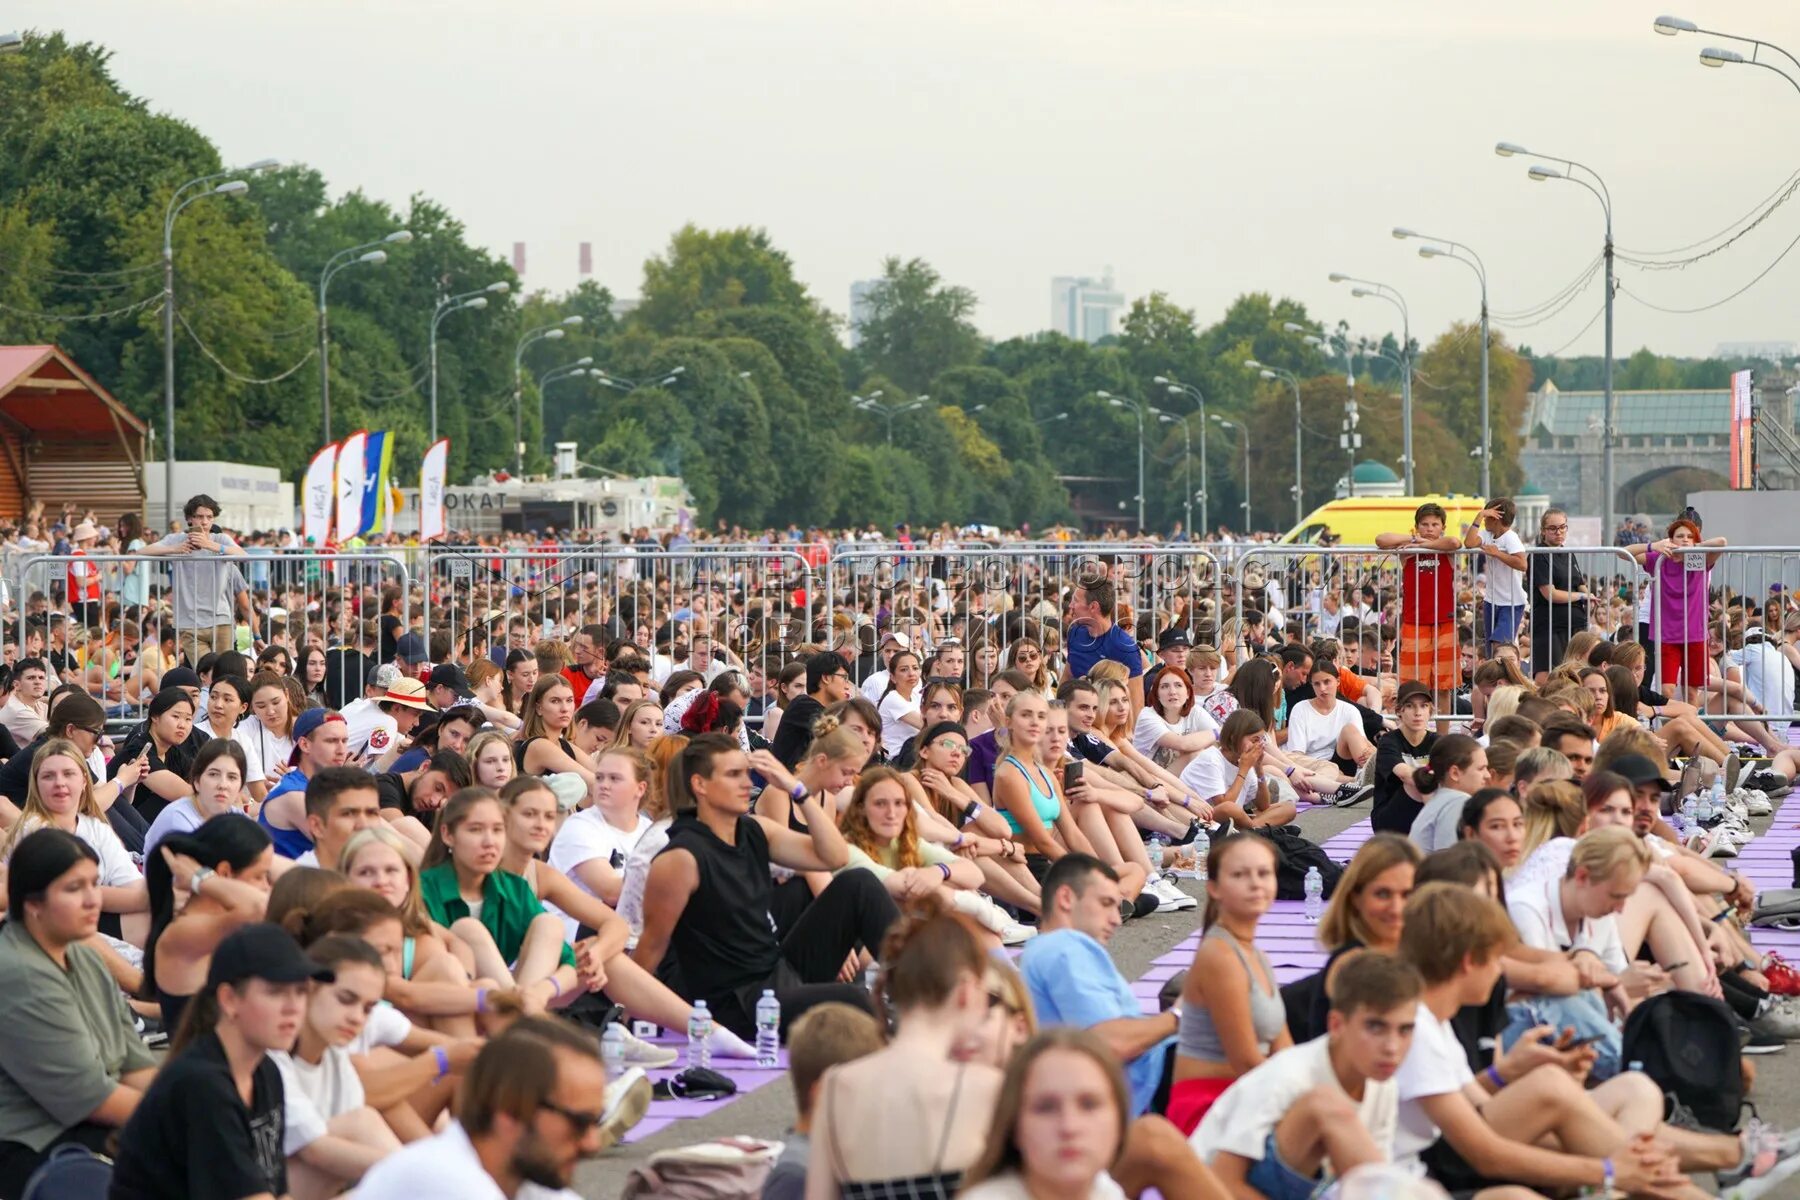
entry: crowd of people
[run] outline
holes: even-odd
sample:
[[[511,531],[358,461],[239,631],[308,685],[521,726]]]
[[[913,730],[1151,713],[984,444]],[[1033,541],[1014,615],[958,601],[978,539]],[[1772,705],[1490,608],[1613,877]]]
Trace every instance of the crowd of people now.
[[[1714,541],[1688,516],[1630,551],[1651,601],[1600,592],[1561,544],[1568,518],[1551,508],[1527,552],[1503,498],[1458,532],[1434,504],[1376,544],[1381,568],[1297,559],[1287,577],[1233,580],[1261,609],[1115,562],[1007,577],[1016,594],[910,546],[879,579],[823,579],[831,604],[796,604],[781,572],[754,568],[608,583],[580,573],[527,594],[512,578],[341,581],[318,564],[312,592],[264,574],[200,495],[162,539],[120,521],[133,571],[84,567],[101,531],[77,523],[65,581],[20,599],[0,693],[0,853],[8,863],[0,962],[19,1025],[0,1041],[0,1200],[12,1200],[68,1144],[111,1156],[113,1197],[546,1196],[644,1117],[664,1071],[676,1096],[753,1061],[771,997],[800,1112],[765,1194],[824,1197],[1303,1197],[1353,1175],[1503,1199],[1587,1187],[1691,1197],[1698,1170],[1759,1196],[1800,1168],[1800,1138],[1755,1124],[1707,1130],[1626,1057],[1621,1023],[1663,995],[1706,996],[1728,1011],[1743,1075],[1800,1032],[1800,977],[1742,933],[1756,889],[1725,867],[1800,771],[1786,724],[1800,667],[1800,608],[1711,586]],[[1318,931],[1327,967],[1283,988],[1257,942],[1260,922],[1308,864],[1332,876]],[[1147,1016],[1107,946],[1126,920],[1192,928],[1204,931],[1190,967]],[[1334,864],[1297,832],[1305,805],[1367,803],[1376,832],[1348,864]],[[467,615],[454,634],[426,611]]]

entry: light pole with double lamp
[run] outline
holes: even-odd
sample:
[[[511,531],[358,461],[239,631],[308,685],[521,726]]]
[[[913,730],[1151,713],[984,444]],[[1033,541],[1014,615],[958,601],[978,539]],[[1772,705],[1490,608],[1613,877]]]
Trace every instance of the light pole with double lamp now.
[[[1268,381],[1282,379],[1288,382],[1292,390],[1294,398],[1294,481],[1292,489],[1295,505],[1295,524],[1299,524],[1304,519],[1303,488],[1303,461],[1301,407],[1301,395],[1298,377],[1293,373],[1284,369],[1265,366],[1255,359],[1244,360],[1244,367],[1258,372],[1261,379]],[[1283,325],[1289,332],[1304,331],[1304,327],[1290,322]]]
[[[1727,65],[1755,65],[1775,72],[1800,91],[1800,80],[1781,68],[1760,60],[1758,56],[1764,49],[1779,54],[1800,72],[1800,60],[1781,48],[1760,39],[1715,30],[1701,29],[1694,22],[1670,16],[1661,16],[1652,24],[1655,32],[1667,36],[1695,32],[1742,42],[1753,47],[1751,58],[1745,58],[1740,52],[1713,47],[1703,48],[1699,56],[1700,64],[1712,68],[1721,68]]]
[[[559,340],[564,337],[567,329],[582,326],[584,318],[578,314],[566,317],[558,321],[526,331],[516,343],[514,361],[515,455],[515,474],[523,479],[522,382],[522,355],[528,346],[540,340]]]
[[[1554,180],[1575,183],[1589,191],[1601,204],[1605,220],[1603,255],[1605,276],[1604,315],[1604,383],[1602,513],[1603,544],[1611,545],[1613,541],[1616,422],[1614,383],[1614,300],[1615,286],[1612,200],[1603,179],[1593,169],[1573,160],[1538,154],[1514,143],[1500,142],[1495,145],[1495,153],[1503,158],[1521,155],[1549,158],[1562,164],[1563,170],[1535,164],[1528,169],[1528,177],[1535,182]],[[1576,171],[1583,172],[1588,178],[1577,176]]]
[[[612,388],[627,395],[646,387],[667,387],[676,383],[685,372],[685,366],[675,366],[664,376],[639,382],[612,375],[603,369],[595,368],[589,373],[604,386]],[[741,379],[748,373],[740,373]]]
[[[1151,406],[1148,411],[1161,422],[1178,426],[1184,434],[1184,527],[1190,540],[1194,540],[1194,532],[1192,506],[1193,495],[1192,482],[1192,446],[1191,433],[1186,420]]]
[[[174,346],[175,302],[172,237],[176,219],[188,204],[205,197],[241,195],[248,190],[248,182],[231,176],[268,169],[279,165],[275,159],[264,159],[242,169],[219,172],[187,181],[175,189],[165,210],[162,249],[163,283],[164,387],[166,436],[165,441],[165,527],[172,525],[176,505],[174,479],[176,456],[175,416],[175,369]],[[193,189],[209,184],[213,186],[182,197]]]
[[[1109,406],[1132,411],[1136,419],[1138,435],[1137,478],[1137,527],[1140,534],[1145,531],[1145,428],[1143,407],[1137,402],[1124,399],[1103,390],[1099,390],[1094,394],[1107,401]]]
[[[1199,412],[1201,441],[1200,462],[1201,483],[1198,497],[1201,504],[1201,526],[1209,526],[1207,456],[1207,418],[1205,397],[1199,388],[1165,376],[1156,376],[1153,381],[1165,386],[1171,394],[1185,395],[1194,401]],[[1190,522],[1190,536],[1194,533]]]
[[[1400,357],[1402,397],[1403,451],[1405,461],[1404,486],[1407,496],[1415,495],[1413,467],[1413,414],[1411,385],[1412,363],[1409,310],[1402,295],[1393,287],[1378,282],[1354,278],[1340,273],[1331,273],[1329,281],[1353,283],[1351,294],[1355,298],[1379,298],[1395,306],[1400,312],[1403,322],[1403,333]],[[1486,494],[1485,480],[1482,493]]]
[[[322,446],[331,443],[330,375],[328,331],[328,285],[336,273],[350,266],[362,264],[379,265],[387,261],[387,252],[380,246],[409,243],[414,236],[410,230],[401,229],[377,240],[344,249],[331,256],[321,273],[318,297],[319,356],[321,365],[321,408],[323,437]]]
[[[896,417],[923,408],[929,397],[921,396],[902,403],[891,405],[882,402],[883,390],[878,388],[867,396],[853,395],[852,402],[856,409],[884,417],[886,424],[886,442],[890,449],[893,443],[893,422]]]
[[[1418,252],[1421,258],[1453,260],[1469,267],[1477,276],[1480,287],[1480,327],[1481,349],[1480,365],[1481,477],[1481,493],[1484,500],[1491,496],[1492,432],[1489,401],[1490,373],[1489,361],[1490,347],[1487,281],[1484,264],[1478,255],[1465,244],[1446,238],[1424,235],[1407,228],[1395,227],[1391,232],[1395,239],[1425,238],[1431,243],[1420,247]],[[1409,465],[1411,461],[1410,445],[1407,450]]]
[[[1249,433],[1247,423],[1238,423],[1212,414],[1209,419],[1225,430],[1237,429],[1242,434],[1244,458],[1244,496],[1241,504],[1244,514],[1244,533],[1246,538],[1250,537],[1252,529],[1250,474],[1250,450]]]
[[[507,281],[498,281],[484,288],[443,298],[435,305],[429,328],[429,366],[430,442],[434,444],[438,439],[438,375],[437,342],[438,325],[445,316],[458,311],[485,309],[489,304],[488,295],[505,295],[511,287]]]

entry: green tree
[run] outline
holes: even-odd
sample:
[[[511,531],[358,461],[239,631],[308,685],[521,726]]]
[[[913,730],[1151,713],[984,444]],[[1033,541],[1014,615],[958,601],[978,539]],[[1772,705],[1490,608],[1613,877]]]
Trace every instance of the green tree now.
[[[1472,494],[1480,489],[1480,462],[1467,454],[1482,444],[1480,405],[1480,325],[1458,323],[1437,338],[1418,360],[1414,389],[1415,430],[1425,412],[1437,416],[1461,448],[1446,464],[1451,468],[1446,476],[1438,475],[1447,488]],[[1498,495],[1514,492],[1523,484],[1523,473],[1519,466],[1520,429],[1525,417],[1531,383],[1530,367],[1497,332],[1490,331],[1489,360],[1489,405],[1493,450],[1492,485]],[[1423,488],[1424,469],[1431,461],[1424,449],[1415,445],[1416,477]]]
[[[937,375],[950,368],[972,364],[979,359],[983,342],[971,319],[977,304],[975,294],[967,288],[945,284],[935,269],[919,257],[904,261],[894,256],[884,261],[883,272],[868,296],[869,315],[859,328],[859,351],[870,372],[887,374],[911,392],[925,391]]]
[[[642,300],[633,318],[645,328],[665,336],[694,330],[706,316],[749,307],[772,307],[790,312],[816,325],[820,332],[829,332],[830,320],[796,279],[789,256],[775,247],[765,230],[747,228],[719,231],[703,230],[691,224],[676,232],[665,255],[645,262]]]

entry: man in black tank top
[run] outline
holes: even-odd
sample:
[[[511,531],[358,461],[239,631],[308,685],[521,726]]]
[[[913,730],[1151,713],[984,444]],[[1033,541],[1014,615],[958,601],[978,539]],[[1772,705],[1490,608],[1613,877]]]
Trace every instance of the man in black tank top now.
[[[875,954],[899,910],[871,871],[841,870],[782,940],[768,911],[772,893],[771,862],[799,871],[835,871],[848,861],[848,849],[835,822],[767,750],[747,757],[733,739],[714,734],[696,737],[673,763],[677,815],[669,831],[669,845],[653,860],[645,886],[643,931],[633,957],[645,969],[656,972],[671,950],[678,973],[671,985],[684,996],[706,1000],[715,1020],[746,1039],[754,1037],[754,1007],[764,988],[774,988],[781,1002],[783,1028],[815,1005],[836,1000],[868,1009],[870,999],[860,986],[837,982],[858,945]],[[752,766],[775,786],[789,792],[810,832],[802,834],[750,813],[750,773]]]

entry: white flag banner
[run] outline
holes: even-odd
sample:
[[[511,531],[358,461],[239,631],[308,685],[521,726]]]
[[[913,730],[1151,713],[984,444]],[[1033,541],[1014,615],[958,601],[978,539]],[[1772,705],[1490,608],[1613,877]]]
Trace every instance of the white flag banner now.
[[[341,544],[357,536],[362,529],[363,503],[367,471],[366,452],[368,432],[360,429],[341,442],[337,460],[336,483],[337,505],[336,540]]]
[[[446,532],[445,496],[449,439],[445,438],[434,443],[423,455],[420,481],[419,500],[420,507],[419,520],[420,541],[427,541],[444,536]]]
[[[338,446],[334,444],[325,447],[314,456],[305,472],[302,488],[302,537],[304,541],[320,547],[330,538]]]

